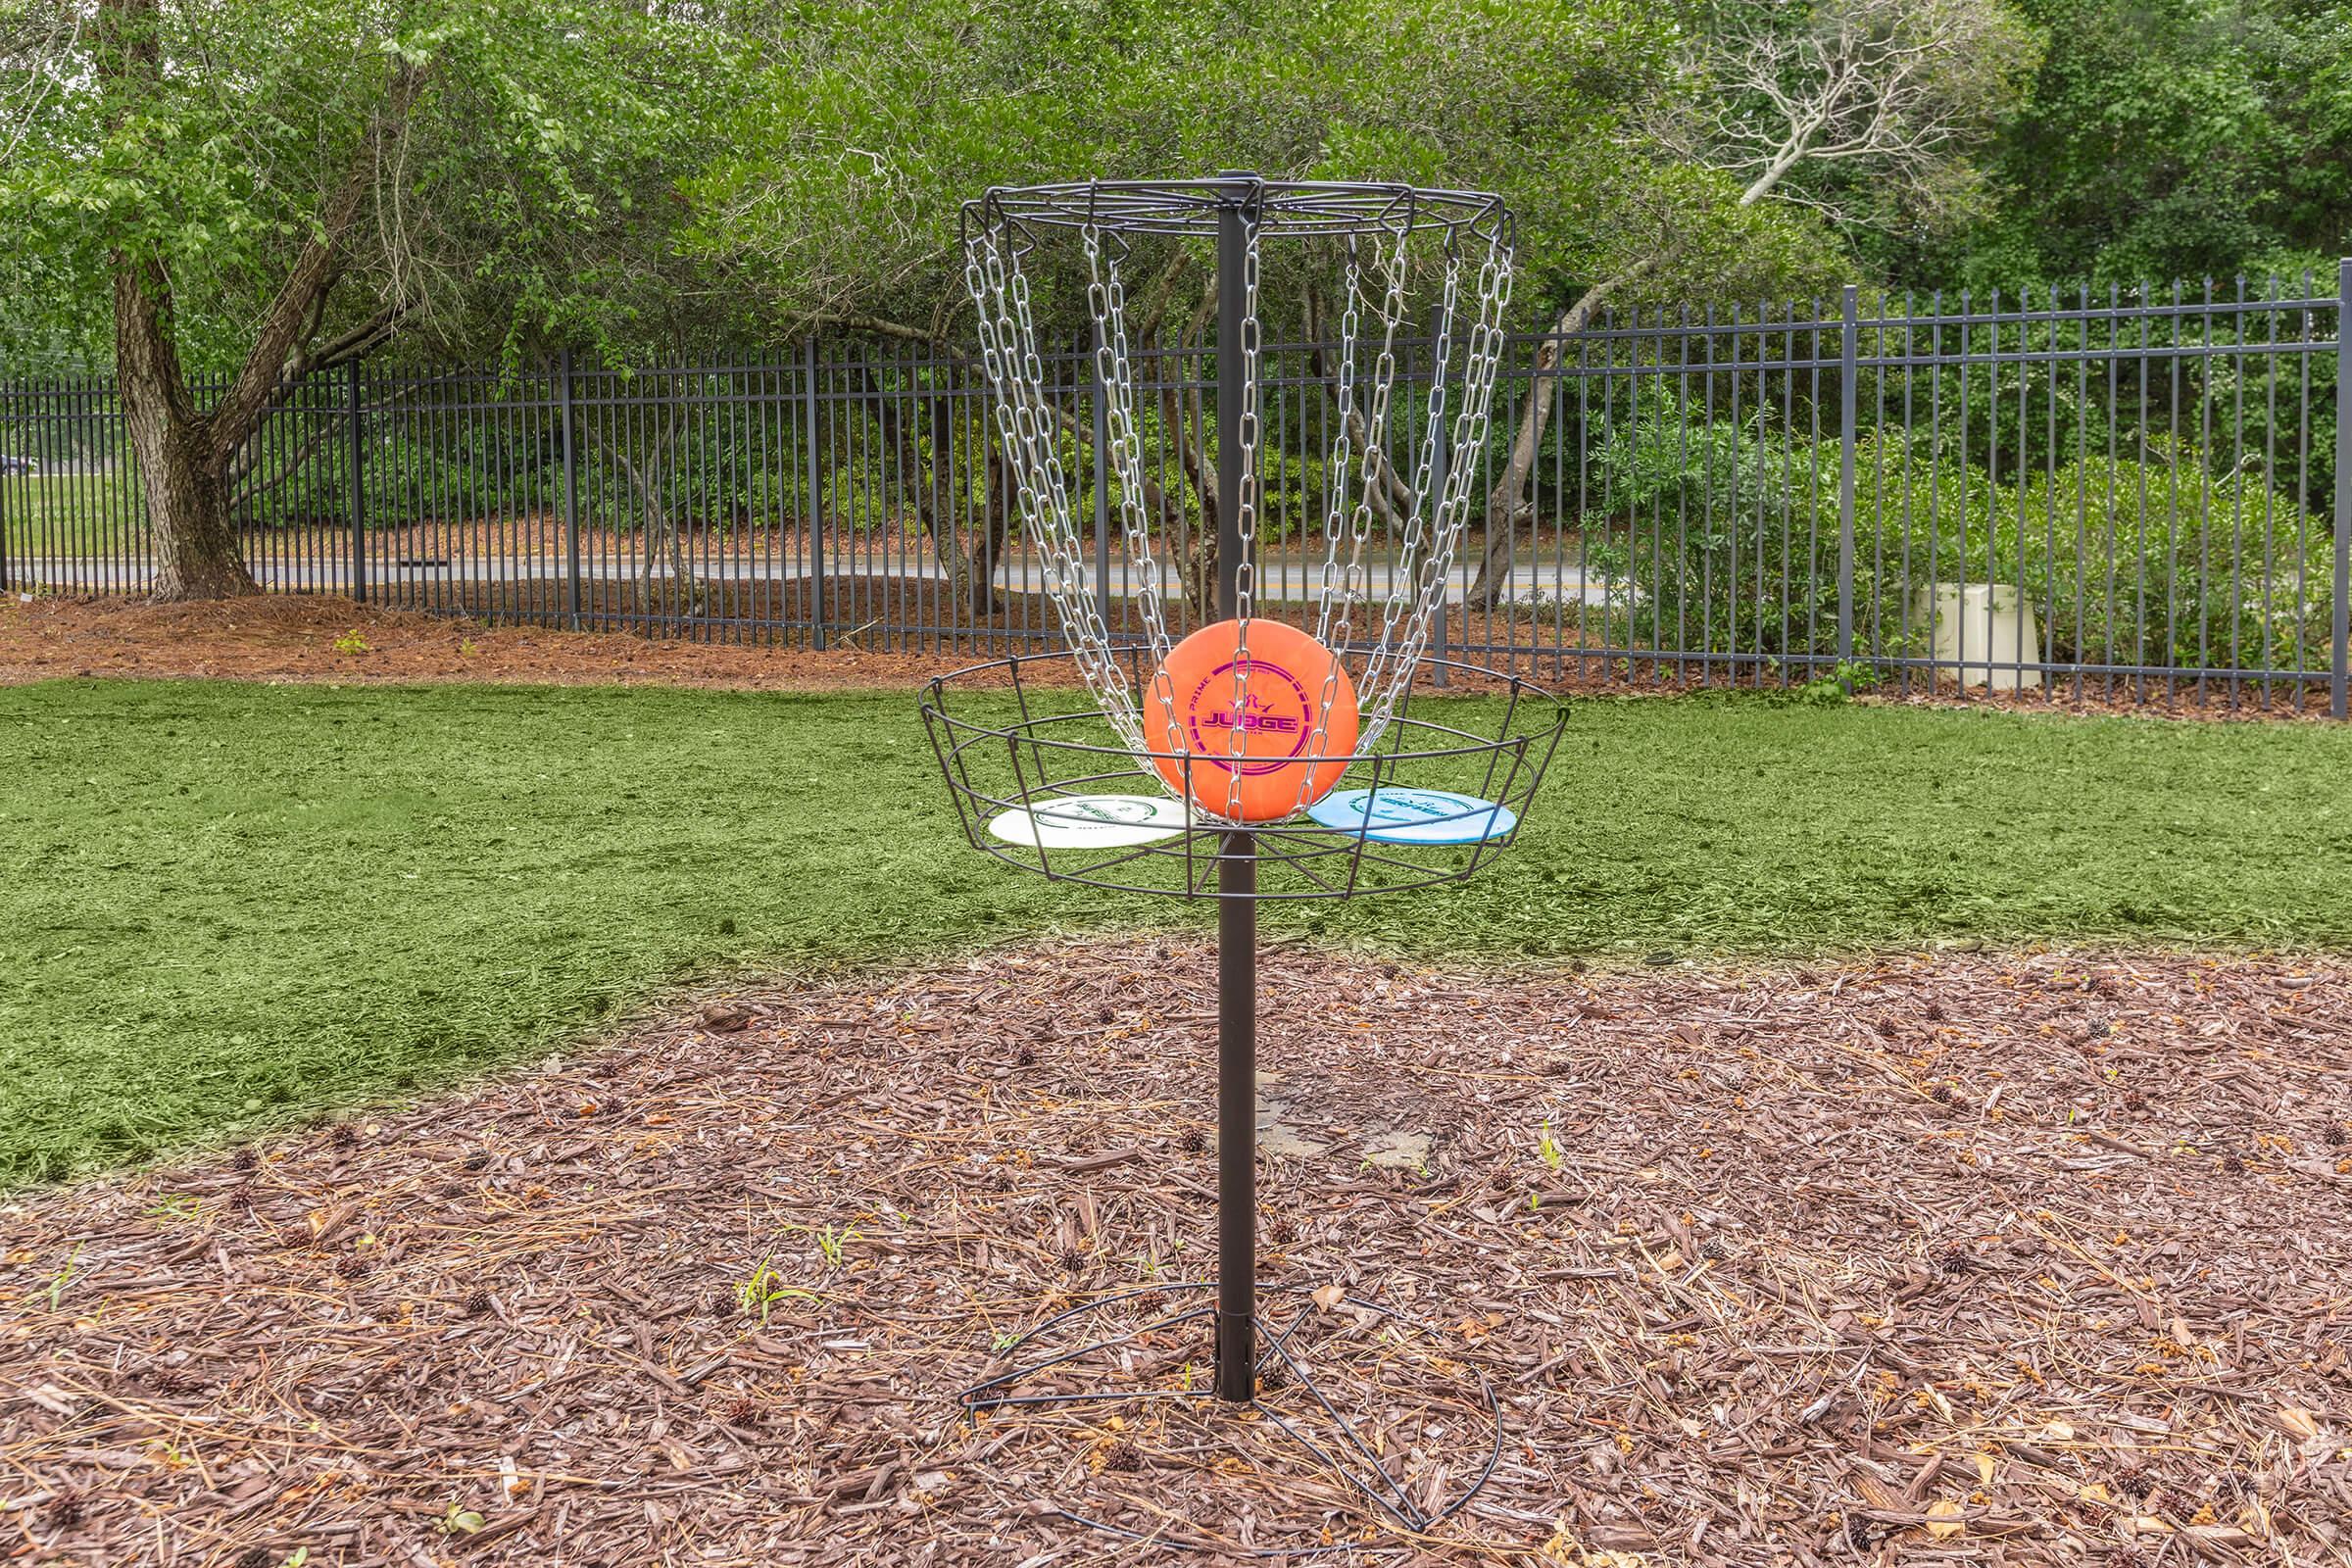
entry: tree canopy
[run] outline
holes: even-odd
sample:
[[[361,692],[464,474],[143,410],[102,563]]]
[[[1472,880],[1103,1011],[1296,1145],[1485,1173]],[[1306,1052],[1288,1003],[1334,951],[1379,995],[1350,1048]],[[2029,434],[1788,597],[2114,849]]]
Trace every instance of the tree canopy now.
[[[2042,39],[2039,67],[1984,152],[1988,198],[1972,222],[1918,243],[1865,254],[1901,281],[1923,284],[2121,283],[2294,272],[2326,266],[2352,247],[2352,10],[2333,0],[2019,0],[2023,19]]]
[[[1394,178],[1500,191],[1521,224],[1515,321],[1578,331],[1598,307],[1821,296],[1840,281],[1944,286],[2296,270],[2352,245],[2352,22],[2340,0],[0,0],[0,367],[115,367],[170,592],[249,590],[225,510],[261,413],[301,377],[361,355],[522,362],[565,345],[624,368],[846,327],[959,344],[969,331],[955,237],[960,204],[992,184],[1253,170],[1278,177]],[[1172,241],[1136,266],[1147,320],[1199,321],[1206,268]],[[1489,521],[1507,525],[1544,431],[1544,400],[1529,400]],[[1312,302],[1277,270],[1269,275],[1269,318],[1298,323]],[[1043,309],[1079,325],[1070,274],[1040,268]]]

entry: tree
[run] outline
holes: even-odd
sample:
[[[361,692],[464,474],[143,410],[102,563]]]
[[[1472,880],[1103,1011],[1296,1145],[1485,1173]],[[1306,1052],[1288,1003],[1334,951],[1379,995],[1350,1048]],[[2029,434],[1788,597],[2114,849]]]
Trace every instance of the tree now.
[[[1622,230],[1633,242],[1615,266],[1561,313],[1536,358],[1538,377],[1556,368],[1566,340],[1585,330],[1601,304],[1636,282],[1703,260],[1702,274],[1719,279],[1729,270],[1727,251],[1755,230],[1754,217],[1771,204],[1813,208],[1849,223],[1948,222],[1964,211],[1979,182],[1970,155],[2013,102],[2034,57],[2032,35],[1999,0],[1777,0],[1756,10],[1720,15],[1683,50],[1681,89],[1664,96],[1642,126],[1641,154],[1681,164],[1628,182]],[[1487,546],[1469,599],[1492,607],[1516,526],[1530,512],[1526,496],[1553,400],[1531,396],[1486,509]]]
[[[2019,0],[2048,42],[2027,91],[1985,154],[1993,198],[1974,223],[1935,245],[1890,253],[1885,263],[1907,281],[2017,285],[2082,278],[2126,285],[2179,278],[2284,275],[2330,264],[2352,244],[2352,12],[2332,0]]]
[[[0,220],[39,250],[45,267],[72,279],[59,310],[107,301],[123,410],[156,545],[158,600],[215,598],[255,592],[230,515],[230,488],[265,414],[303,376],[381,346],[396,332],[497,319],[506,338],[591,320],[627,325],[639,298],[594,291],[598,269],[575,241],[646,192],[645,170],[670,159],[708,121],[701,96],[719,59],[708,26],[614,0],[23,0],[9,14],[5,48],[22,83],[0,141]],[[221,374],[225,388],[208,406],[196,391],[198,371]]]
[[[1523,273],[1539,296],[1565,288],[1606,237],[1601,188],[1620,175],[1616,137],[1674,72],[1674,35],[1650,8],[1616,0],[1270,0],[1245,7],[1173,0],[1038,0],[974,22],[968,5],[912,0],[791,12],[762,40],[768,74],[740,100],[727,139],[735,149],[693,184],[697,244],[738,269],[781,329],[843,327],[920,339],[958,353],[969,334],[956,226],[958,206],[991,184],[1251,169],[1275,177],[1399,178],[1501,190],[1519,218]],[[1178,457],[1167,486],[1148,496],[1197,599],[1214,579],[1215,495],[1202,420],[1170,394],[1156,412]],[[1195,245],[1140,243],[1130,265],[1133,318],[1204,325],[1205,251]],[[1042,335],[1076,342],[1086,321],[1069,258],[1034,257]],[[1297,322],[1305,316],[1304,271],[1294,257],[1267,257],[1266,316]],[[959,569],[981,595],[1006,520],[992,502]]]

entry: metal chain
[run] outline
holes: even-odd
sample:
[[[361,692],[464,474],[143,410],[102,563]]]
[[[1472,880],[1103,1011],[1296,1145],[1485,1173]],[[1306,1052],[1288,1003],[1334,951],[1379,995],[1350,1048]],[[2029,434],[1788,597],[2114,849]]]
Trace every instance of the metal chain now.
[[[1440,440],[1444,434],[1447,374],[1451,359],[1452,331],[1459,298],[1460,255],[1449,241],[1443,273],[1444,285],[1433,344],[1430,393],[1408,493],[1411,499],[1400,561],[1394,566],[1379,637],[1365,666],[1365,685],[1375,700],[1398,665],[1396,630],[1400,620],[1409,624],[1425,608],[1421,595],[1421,569],[1434,551],[1423,549],[1435,498],[1430,493]],[[1400,665],[1409,671],[1413,662],[1404,661]]]
[[[1081,231],[1091,280],[1087,298],[1097,331],[1095,357],[1098,382],[1106,395],[1107,459],[1119,481],[1122,530],[1131,567],[1142,577],[1135,596],[1154,666],[1164,662],[1171,642],[1161,599],[1161,570],[1151,541],[1152,517],[1146,507],[1147,483],[1142,462],[1143,444],[1134,402],[1134,375],[1127,333],[1124,285],[1118,253],[1112,252],[1105,270],[1100,228],[1089,223]]]
[[[1348,557],[1343,572],[1338,565],[1338,533],[1328,516],[1316,636],[1335,656],[1320,692],[1310,760],[1324,755],[1332,711],[1337,700],[1339,675],[1351,634],[1354,605],[1370,599],[1367,555],[1375,514],[1374,502],[1386,475],[1388,434],[1396,365],[1396,338],[1404,318],[1410,219],[1405,214],[1387,230],[1390,243],[1384,251],[1377,238],[1372,247],[1384,286],[1376,309],[1382,319],[1381,351],[1374,367],[1358,491],[1348,513]],[[1362,304],[1362,279],[1354,243],[1349,241],[1348,277],[1348,305],[1342,323],[1344,363],[1353,361]],[[1348,453],[1356,415],[1353,391],[1344,375],[1334,458]],[[1333,517],[1347,501],[1345,468],[1333,465]],[[1300,774],[1298,807],[1303,808],[1316,772],[1311,764]],[[1353,752],[1365,750],[1359,733]]]
[[[1255,204],[1244,209],[1245,236],[1242,319],[1239,324],[1242,356],[1240,477],[1234,534],[1241,557],[1233,564],[1237,635],[1234,673],[1233,722],[1229,727],[1227,821],[1241,821],[1241,786],[1248,729],[1245,701],[1250,662],[1249,630],[1254,612],[1254,550],[1258,508],[1260,323],[1259,317],[1259,227]]]
[[[1442,612],[1453,556],[1465,529],[1471,494],[1490,428],[1492,398],[1503,352],[1502,317],[1510,295],[1513,255],[1500,230],[1492,236],[1478,275],[1479,316],[1467,339],[1462,375],[1462,401],[1450,431],[1452,460],[1435,509],[1433,544],[1412,584],[1414,608],[1402,645],[1392,646],[1390,625],[1386,625],[1374,660],[1387,656],[1388,666],[1376,673],[1368,663],[1365,679],[1370,708],[1356,746],[1368,752],[1393,719],[1395,709],[1425,653],[1433,614]],[[1449,265],[1442,333],[1450,326],[1458,299],[1458,268]],[[1421,498],[1416,486],[1416,516]]]
[[[983,362],[992,389],[998,427],[1012,470],[1022,515],[1040,542],[1047,591],[1056,606],[1073,661],[1121,743],[1131,751],[1145,750],[1143,732],[1128,688],[1111,653],[1107,632],[1093,595],[1087,592],[1079,539],[1055,434],[1059,425],[1046,391],[1025,277],[1016,254],[1008,261],[997,232],[980,224],[966,240],[966,285],[977,308]]]

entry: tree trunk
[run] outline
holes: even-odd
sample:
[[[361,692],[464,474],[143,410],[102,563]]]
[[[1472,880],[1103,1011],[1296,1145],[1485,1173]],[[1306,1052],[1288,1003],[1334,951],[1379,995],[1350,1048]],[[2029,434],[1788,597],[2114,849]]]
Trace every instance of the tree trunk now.
[[[948,575],[950,603],[973,603],[975,594],[970,562],[956,545],[955,498],[951,488],[954,442],[954,407],[950,398],[934,391],[928,400],[931,444],[926,486],[927,506],[918,502],[931,541],[935,560]],[[913,445],[910,431],[906,439]]]
[[[1004,609],[995,594],[995,574],[1004,550],[1016,502],[1011,470],[993,450],[990,455],[981,527],[973,543],[968,574],[971,612],[983,618]]]
[[[1504,471],[1491,490],[1485,516],[1487,535],[1479,570],[1466,594],[1465,608],[1495,609],[1503,586],[1498,576],[1511,550],[1514,532],[1523,512],[1532,517],[1532,505],[1522,505],[1555,400],[1543,378],[1559,365],[1568,338],[1584,330],[1601,302],[1618,288],[1661,265],[1664,256],[1655,256],[1587,290],[1556,324],[1552,335],[1538,349],[1528,401]]]
[[[869,368],[863,374],[863,388],[884,440],[896,455],[902,495],[910,496],[921,530],[929,542],[933,559],[947,578],[950,603],[968,605],[974,603],[971,564],[958,549],[950,492],[947,455],[952,452],[953,430],[950,400],[935,389],[925,389],[920,396],[931,442],[931,454],[926,458],[913,421],[907,417],[900,401],[916,395],[912,386],[901,388],[897,395],[876,381]]]
[[[117,256],[114,288],[119,387],[127,429],[144,495],[157,560],[150,595],[158,602],[223,599],[260,592],[244,564],[211,423],[196,414],[187,397],[160,271]]]
[[[210,440],[201,433],[161,418],[129,413],[134,400],[125,393],[126,417],[151,524],[156,561],[150,595],[158,603],[223,599],[257,594],[260,590],[245,565],[223,487],[210,461]]]

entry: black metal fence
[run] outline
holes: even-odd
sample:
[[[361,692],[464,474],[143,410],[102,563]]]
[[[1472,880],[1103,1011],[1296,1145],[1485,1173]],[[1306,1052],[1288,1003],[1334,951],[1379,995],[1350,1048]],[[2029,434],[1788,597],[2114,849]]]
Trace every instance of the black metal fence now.
[[[2352,261],[2328,293],[2301,285],[1918,298],[1603,314],[1576,336],[1513,339],[1479,493],[1492,494],[1518,438],[1538,437],[1520,504],[1480,516],[1452,575],[1440,653],[1593,683],[1794,685],[1823,677],[2162,704],[2214,702],[2346,710],[2352,536],[2352,427],[2338,419]],[[500,620],[705,638],[974,653],[1055,646],[1058,628],[997,457],[978,367],[958,355],[887,343],[824,342],[750,363],[620,370],[572,363],[423,372],[347,366],[283,397],[238,461],[233,501],[255,575],[267,587]],[[0,381],[0,568],[11,591],[136,594],[153,557],[114,389],[101,377]],[[1306,604],[1323,559],[1330,344],[1267,347],[1259,605]],[[1215,416],[1203,343],[1173,341],[1135,355],[1163,599],[1180,628],[1201,620],[1200,475],[1212,471]],[[1140,566],[1124,552],[1088,344],[1050,357],[1062,401],[1064,463],[1087,493],[1098,595],[1113,632],[1130,631]],[[1430,343],[1406,344],[1393,439],[1403,452],[1425,416]],[[1394,518],[1372,540],[1371,592],[1405,566]]]

